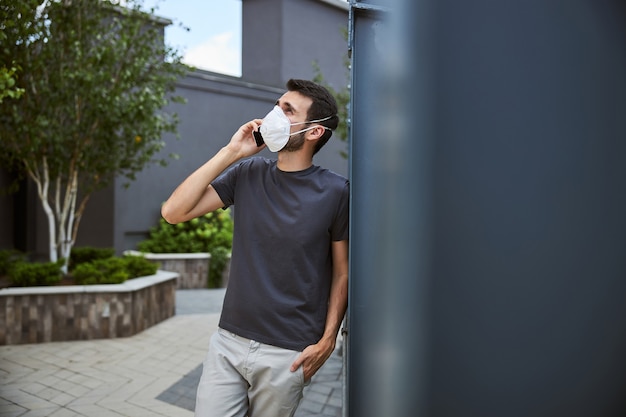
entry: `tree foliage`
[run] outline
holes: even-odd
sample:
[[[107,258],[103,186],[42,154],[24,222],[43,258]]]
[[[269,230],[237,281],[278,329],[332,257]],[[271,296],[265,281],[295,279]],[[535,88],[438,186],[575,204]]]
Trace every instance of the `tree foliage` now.
[[[6,98],[19,98],[23,94],[24,90],[16,86],[16,76],[17,68],[13,66],[9,68],[5,66],[6,67],[0,67],[0,104]]]
[[[2,58],[0,61],[0,104],[7,98],[17,99],[23,94],[24,90],[16,85],[19,67],[14,60],[12,48],[8,48],[9,43],[16,38],[16,33],[20,33],[21,38],[26,39],[33,35],[35,29],[32,24],[18,26],[21,19],[16,19],[16,17],[27,16],[36,10],[36,2],[28,0],[21,2],[10,2],[3,0],[0,3],[0,55]]]
[[[18,100],[4,100],[0,105],[0,159],[3,164],[26,175],[35,182],[41,202],[49,221],[50,261],[68,257],[86,204],[92,192],[110,185],[118,177],[130,180],[150,162],[167,163],[160,152],[165,144],[160,137],[166,132],[176,132],[178,120],[175,113],[167,113],[162,110],[169,102],[182,102],[181,98],[174,95],[176,80],[188,70],[181,62],[179,53],[163,43],[163,27],[167,22],[141,10],[141,0],[128,0],[123,8],[107,0],[0,0],[1,28],[0,63],[13,62],[22,69],[14,86],[25,91]]]

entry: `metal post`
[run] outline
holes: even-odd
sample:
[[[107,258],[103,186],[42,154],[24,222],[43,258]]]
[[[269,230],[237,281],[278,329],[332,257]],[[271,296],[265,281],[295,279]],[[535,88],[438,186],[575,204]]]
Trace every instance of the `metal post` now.
[[[419,416],[425,385],[427,310],[428,302],[426,285],[429,272],[430,199],[432,122],[430,104],[429,44],[424,42],[413,43],[413,37],[429,27],[427,15],[422,13],[410,22],[402,18],[409,11],[408,2],[389,1],[376,3],[351,2],[350,46],[352,52],[351,151],[352,224],[351,229],[351,284],[349,318],[348,396],[347,403],[349,416]]]
[[[494,417],[626,415],[623,388],[626,384],[626,176],[626,16],[623,2],[516,0],[497,2],[486,0],[382,0],[351,3],[349,36],[352,53],[352,87],[350,141],[351,211],[350,296],[347,323],[347,415],[356,417],[471,416]]]

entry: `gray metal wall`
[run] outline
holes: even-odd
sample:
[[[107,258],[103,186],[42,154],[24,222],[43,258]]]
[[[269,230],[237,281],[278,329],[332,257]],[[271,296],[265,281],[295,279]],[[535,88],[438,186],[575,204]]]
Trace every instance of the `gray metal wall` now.
[[[625,3],[621,1],[549,0],[474,1],[440,0],[353,2],[353,78],[351,160],[352,207],[348,369],[348,410],[350,416],[485,416],[626,416],[626,302],[626,27]],[[388,12],[370,10],[374,4],[388,8]]]
[[[244,0],[242,10],[242,77],[249,81],[284,88],[285,82],[290,78],[299,78],[310,79],[313,75],[312,61],[317,61],[323,70],[324,77],[334,89],[341,89],[347,80],[348,71],[343,65],[343,58],[347,52],[347,41],[344,36],[347,26],[347,3],[339,0]]]

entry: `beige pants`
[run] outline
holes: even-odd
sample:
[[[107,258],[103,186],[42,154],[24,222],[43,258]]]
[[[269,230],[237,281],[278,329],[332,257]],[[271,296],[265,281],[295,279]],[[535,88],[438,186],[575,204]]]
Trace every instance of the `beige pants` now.
[[[284,349],[264,344],[238,336],[220,328],[211,338],[208,353],[203,365],[203,372],[198,386],[195,411],[195,417],[292,417],[302,397],[302,392],[305,385],[302,366],[295,372],[290,372],[290,367],[301,352]]]

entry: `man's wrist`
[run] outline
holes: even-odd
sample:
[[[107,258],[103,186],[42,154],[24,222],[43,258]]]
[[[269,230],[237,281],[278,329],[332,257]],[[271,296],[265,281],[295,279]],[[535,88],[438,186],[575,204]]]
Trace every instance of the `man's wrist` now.
[[[216,156],[219,157],[221,161],[224,166],[224,169],[243,158],[243,156],[238,150],[234,149],[228,145],[222,147]]]
[[[335,347],[336,343],[336,335],[335,337],[329,336],[324,336],[319,340],[318,344],[325,348],[332,351]]]

